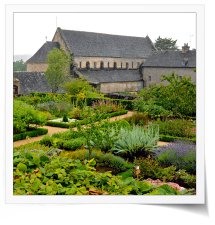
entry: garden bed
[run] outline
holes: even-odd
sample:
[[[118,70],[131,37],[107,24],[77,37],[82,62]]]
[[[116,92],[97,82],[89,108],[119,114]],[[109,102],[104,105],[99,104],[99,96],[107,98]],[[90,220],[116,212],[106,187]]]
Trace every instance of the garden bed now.
[[[121,111],[104,114],[101,114],[100,116],[88,118],[82,120],[78,120],[74,122],[62,122],[48,121],[47,120],[46,125],[50,126],[66,128],[70,128],[75,127],[79,125],[85,125],[105,119],[113,117],[122,115],[127,114],[128,111],[126,110],[121,110]]]

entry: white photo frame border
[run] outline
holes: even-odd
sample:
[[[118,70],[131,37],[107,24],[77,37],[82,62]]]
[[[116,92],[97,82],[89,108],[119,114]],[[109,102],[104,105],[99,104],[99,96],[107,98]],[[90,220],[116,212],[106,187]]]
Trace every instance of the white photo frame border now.
[[[204,142],[205,138],[204,129],[204,97],[205,93],[204,64],[205,55],[204,50],[204,5],[6,5],[6,48],[5,52],[6,58],[6,104],[6,127],[5,155],[6,161],[6,203],[67,203],[131,203],[154,204],[205,204],[205,169]],[[13,195],[13,119],[13,65],[14,21],[14,13],[75,13],[79,12],[84,13],[93,13],[97,12],[110,13],[175,13],[196,13],[196,32],[197,54],[196,80],[197,88],[197,140],[196,144],[197,148],[197,156],[196,160],[197,164],[197,170],[196,195],[163,196],[132,196],[128,195],[118,196],[78,196],[74,195],[68,196],[46,196],[42,195],[26,196],[17,196]]]

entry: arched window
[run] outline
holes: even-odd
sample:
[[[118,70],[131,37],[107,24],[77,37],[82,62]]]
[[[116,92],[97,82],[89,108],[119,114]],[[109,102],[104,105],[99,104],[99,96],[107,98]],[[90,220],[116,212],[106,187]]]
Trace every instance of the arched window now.
[[[122,67],[122,61],[121,63],[121,69]]]
[[[90,62],[88,60],[86,63],[86,68],[89,69],[90,69]]]
[[[104,62],[102,60],[100,64],[100,69],[103,69],[104,67]]]
[[[133,65],[134,65],[132,61],[132,68],[133,70]]]
[[[126,69],[130,68],[129,67],[129,63],[127,61],[126,63]]]
[[[109,67],[109,61],[108,63],[108,69]]]
[[[117,68],[117,64],[118,63],[114,62],[113,67],[115,70]]]
[[[94,68],[96,68],[96,62],[94,62]]]
[[[80,61],[79,66],[81,69],[82,67],[82,63]]]

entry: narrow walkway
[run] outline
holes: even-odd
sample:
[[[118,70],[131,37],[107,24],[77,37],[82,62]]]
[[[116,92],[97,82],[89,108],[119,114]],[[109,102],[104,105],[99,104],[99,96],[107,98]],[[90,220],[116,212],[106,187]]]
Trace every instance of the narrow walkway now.
[[[45,135],[43,135],[41,136],[28,138],[28,139],[21,140],[14,142],[13,141],[13,146],[16,147],[38,141],[40,141]],[[64,128],[48,126],[44,126],[42,127],[48,129],[48,133],[46,135],[50,135],[50,136],[56,133],[64,132],[68,130],[68,128]],[[109,120],[112,122],[113,121],[121,120],[125,118],[131,117],[134,113],[135,112],[129,111],[127,112],[129,113],[122,115],[110,118]],[[163,146],[168,144],[168,142],[158,142],[158,146]],[[75,130],[78,128],[74,127],[73,130]]]

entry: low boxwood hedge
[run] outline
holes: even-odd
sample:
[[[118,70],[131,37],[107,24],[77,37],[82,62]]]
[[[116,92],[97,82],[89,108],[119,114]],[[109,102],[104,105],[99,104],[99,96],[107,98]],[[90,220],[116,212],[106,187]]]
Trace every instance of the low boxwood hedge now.
[[[95,122],[105,119],[121,115],[125,114],[129,111],[125,110],[121,110],[121,111],[109,113],[107,114],[103,114],[98,117],[84,119],[82,120],[70,123],[57,122],[49,121],[46,122],[46,125],[51,126],[65,128],[72,128],[77,126],[78,125],[86,125],[92,122],[92,121]]]
[[[181,141],[187,141],[194,142],[195,144],[196,140],[196,137],[191,138],[181,137],[177,137],[173,136],[165,135],[160,134],[159,136],[159,140],[162,141],[166,142]]]
[[[46,134],[48,133],[48,129],[42,128],[36,128],[35,130],[29,131],[22,133],[13,135],[13,141],[16,141],[26,139],[26,137],[35,137]]]

